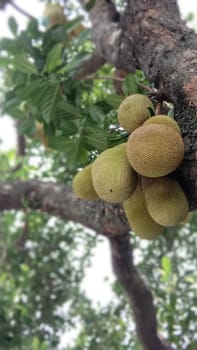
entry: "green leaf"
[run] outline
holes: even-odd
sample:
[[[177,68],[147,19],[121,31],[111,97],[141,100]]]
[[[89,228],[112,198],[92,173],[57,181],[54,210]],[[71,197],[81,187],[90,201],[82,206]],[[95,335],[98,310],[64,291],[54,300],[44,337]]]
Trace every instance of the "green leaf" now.
[[[85,9],[88,11],[90,11],[93,7],[95,4],[96,0],[89,0],[87,4],[85,5]]]
[[[161,260],[161,264],[163,271],[163,280],[166,281],[168,280],[171,274],[172,270],[171,263],[170,259],[166,256],[164,256],[164,258],[163,256]]]
[[[55,68],[61,64],[61,60],[63,44],[62,43],[58,43],[50,50],[47,56],[46,64],[44,68],[44,71],[52,72]]]
[[[62,152],[66,155],[67,160],[69,169],[73,169],[77,167],[78,165],[86,162],[88,157],[88,153],[84,146],[82,145],[81,140],[82,139],[78,138],[69,139],[63,136],[55,136],[49,138],[49,146]]]
[[[93,127],[86,127],[82,135],[82,141],[84,145],[89,145],[94,149],[101,151],[105,150],[107,147],[107,133],[104,129]]]
[[[30,62],[24,54],[19,54],[21,55],[16,55],[14,59],[12,61],[16,69],[27,74],[38,74],[37,70],[34,64]]]
[[[33,118],[26,120],[21,123],[20,126],[19,130],[21,134],[26,134],[30,136],[31,138],[34,135],[35,131],[35,122]]]
[[[29,273],[30,269],[28,265],[24,263],[20,265],[20,267],[21,271],[25,273]]]
[[[17,45],[20,50],[24,51],[24,50],[31,54],[33,57],[34,53],[34,48],[32,46],[32,41],[30,37],[28,36],[27,32],[24,31],[23,30],[17,38]]]
[[[76,134],[78,131],[79,127],[76,118],[75,120],[71,120],[68,118],[64,119],[64,120],[61,124],[61,131],[64,136],[70,136]]]
[[[57,83],[55,84],[50,86],[49,84],[47,92],[45,92],[41,105],[41,110],[43,115],[43,119],[44,119],[46,123],[49,123],[52,119],[55,113],[56,109],[56,105],[59,94],[59,91],[60,87],[59,83]]]
[[[95,105],[89,105],[89,108],[88,108],[90,115],[95,122],[99,123],[101,122],[102,124],[105,119],[105,114],[103,112],[101,108]]]
[[[123,85],[123,90],[126,96],[134,94],[138,92],[138,87],[136,78],[134,74],[130,74],[130,72],[126,77],[124,82]]]
[[[0,66],[3,67],[7,68],[7,66],[10,62],[10,58],[8,57],[0,57]]]
[[[81,31],[76,39],[76,41],[75,45],[79,46],[78,47],[87,41],[90,37],[90,29],[86,28]]]
[[[73,106],[73,105],[66,101],[62,101],[58,103],[58,109],[62,110],[76,117],[80,118],[81,116],[80,112],[77,110],[78,109]]]
[[[119,107],[124,98],[118,95],[112,94],[108,96],[107,96],[105,100],[106,100],[107,103],[111,106],[116,109]]]
[[[8,25],[13,35],[16,35],[17,34],[18,26],[18,25],[14,17],[12,16],[11,15],[8,19]]]
[[[82,17],[77,17],[79,18],[76,18],[67,22],[64,27],[67,33],[69,33],[74,29],[79,26],[79,23],[80,25],[82,21]]]
[[[33,350],[39,350],[40,348],[40,342],[38,337],[34,337],[33,339],[32,346]]]
[[[7,38],[2,38],[4,39],[0,40],[0,50],[4,50],[8,52],[10,52],[14,54],[17,52],[18,52],[18,48],[16,40],[11,39]]]
[[[89,53],[83,53],[85,52],[78,54],[74,59],[62,68],[61,73],[68,73],[76,69],[76,68],[80,68],[81,64],[86,60],[88,60],[91,56],[91,54]]]

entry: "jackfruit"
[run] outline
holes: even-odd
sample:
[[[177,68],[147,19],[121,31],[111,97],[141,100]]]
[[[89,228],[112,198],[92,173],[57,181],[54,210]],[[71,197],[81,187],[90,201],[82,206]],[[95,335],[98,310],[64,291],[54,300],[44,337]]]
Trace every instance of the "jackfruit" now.
[[[155,123],[167,125],[171,127],[175,130],[181,135],[181,130],[178,124],[175,120],[170,117],[166,115],[157,115],[150,118],[146,121],[145,121],[144,125],[150,124],[151,123]]]
[[[154,109],[153,105],[151,101],[147,96],[140,94],[134,94],[125,98],[120,105],[118,111],[118,120],[120,124],[121,127],[125,129],[128,133],[130,133],[144,123],[151,115],[150,111],[148,108]]]
[[[125,201],[123,203],[124,210],[130,226],[132,231],[134,231],[136,235],[143,239],[152,240],[156,238],[163,232],[164,228],[153,220],[149,214],[146,207],[145,198],[144,193],[143,193],[140,181],[139,181],[136,189],[134,193]]]
[[[147,209],[151,217],[159,224],[165,226],[175,226],[182,222],[185,218],[189,211],[189,207],[187,199],[182,189],[178,183],[174,178],[169,176],[158,178],[148,178],[142,177],[142,187],[144,192]]]
[[[91,172],[92,164],[90,164],[84,168],[79,172],[74,177],[72,185],[74,193],[76,194],[76,196],[82,199],[89,200],[94,200],[99,198],[93,186]]]
[[[94,162],[92,168],[92,173],[93,185],[99,197],[104,200],[108,202],[115,203],[119,203],[123,201],[129,197],[135,189],[137,182],[137,176],[131,167],[128,161],[126,151],[126,143],[120,145],[107,150],[101,153],[98,157]]]
[[[43,16],[44,20],[44,23],[47,28],[48,29],[49,29],[56,25],[61,24],[65,24],[66,22],[66,18],[64,12],[64,8],[59,4],[47,4],[44,10]]]
[[[131,165],[135,171],[141,175],[149,177],[160,177],[168,174],[174,171],[181,163],[183,159],[184,155],[184,144],[181,136],[176,132],[169,126],[162,124],[150,123],[150,124],[142,126],[135,130],[129,137],[127,144],[127,153],[128,159]]]
[[[48,148],[49,142],[48,137],[45,132],[44,129],[44,128],[43,124],[37,121],[36,120],[35,127],[35,131],[34,138],[38,140],[44,145],[45,149],[50,150],[49,146]]]

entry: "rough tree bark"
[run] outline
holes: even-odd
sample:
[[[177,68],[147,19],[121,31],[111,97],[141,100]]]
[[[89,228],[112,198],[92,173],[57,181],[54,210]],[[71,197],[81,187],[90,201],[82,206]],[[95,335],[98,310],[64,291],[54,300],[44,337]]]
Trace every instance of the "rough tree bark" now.
[[[116,68],[131,72],[138,68],[142,69],[150,82],[154,84],[155,88],[159,89],[165,100],[173,103],[175,108],[175,117],[181,128],[184,139],[186,152],[184,161],[177,173],[177,175],[187,194],[191,209],[197,208],[197,94],[196,86],[197,80],[197,36],[180,18],[179,11],[175,0],[127,0],[124,13],[119,14],[111,0],[96,0],[95,4],[90,12],[90,18],[92,22],[92,36],[96,46],[96,52],[100,52],[97,61],[93,59],[87,67],[87,73],[92,72],[92,64],[95,69],[105,62],[112,63]],[[0,211],[23,208],[24,203],[32,209],[41,210],[58,216],[65,220],[72,220],[80,223],[104,235],[109,237],[114,271],[118,279],[126,291],[136,319],[136,326],[139,338],[145,350],[171,350],[170,345],[164,343],[157,334],[156,312],[153,303],[151,294],[143,280],[133,265],[131,249],[129,241],[129,228],[121,206],[107,204],[101,201],[90,202],[81,201],[74,196],[71,189],[52,183],[43,183],[35,181],[28,182],[0,183]],[[80,2],[88,3],[84,0]]]
[[[136,268],[134,267],[132,253],[132,248],[130,244],[130,237],[128,233],[127,235],[116,237],[112,237],[109,239],[111,248],[112,262],[114,273],[128,295],[129,301],[133,310],[136,324],[137,333],[144,350],[168,350],[173,349],[158,334],[157,330],[156,311],[153,302],[153,297],[148,287]]]

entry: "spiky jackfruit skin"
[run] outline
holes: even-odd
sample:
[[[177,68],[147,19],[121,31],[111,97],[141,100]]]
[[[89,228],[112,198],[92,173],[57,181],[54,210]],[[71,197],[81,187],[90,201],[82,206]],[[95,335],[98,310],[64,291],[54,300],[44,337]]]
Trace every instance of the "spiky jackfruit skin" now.
[[[144,193],[143,193],[140,181],[139,181],[135,191],[131,196],[130,198],[123,202],[123,205],[125,213],[132,231],[134,231],[136,235],[143,239],[150,240],[152,240],[156,238],[163,232],[164,228],[153,220],[149,214],[146,207],[145,198]]]
[[[66,18],[64,12],[64,8],[59,4],[47,4],[44,11],[43,16],[46,27],[49,29],[56,25],[61,24],[65,24],[66,22]]]
[[[148,178],[142,177],[142,187],[144,192],[147,209],[152,219],[161,225],[166,226],[175,226],[182,222],[185,218],[189,211],[189,207],[187,199],[182,189],[178,183],[173,177],[169,176],[158,178]]]
[[[181,135],[181,130],[178,124],[175,120],[168,116],[164,115],[157,115],[150,118],[146,121],[145,121],[144,125],[146,125],[152,123],[162,124],[167,125],[171,127]]]
[[[74,179],[72,184],[73,190],[77,197],[81,198],[79,199],[90,200],[95,200],[99,198],[93,186],[91,172],[92,164],[90,164],[84,168],[79,172],[75,175]]]
[[[126,97],[122,102],[119,107],[118,112],[118,120],[121,127],[125,129],[128,133],[132,133],[133,131],[134,130],[144,123],[151,115],[151,114],[148,108],[154,109],[153,105],[151,101],[147,96],[140,94],[133,94],[133,95]]]
[[[169,126],[161,124],[151,123],[150,124],[141,126],[132,133],[129,137],[127,144],[127,153],[128,159],[131,165],[135,171],[141,175],[148,177],[161,177],[173,172],[181,163],[184,157],[184,144],[181,136]]]
[[[93,185],[99,197],[104,200],[108,202],[114,203],[118,203],[122,202],[130,196],[133,192],[137,184],[137,176],[131,167],[128,161],[126,151],[126,143],[121,145],[120,145],[102,152],[94,162],[92,168],[92,177]]]

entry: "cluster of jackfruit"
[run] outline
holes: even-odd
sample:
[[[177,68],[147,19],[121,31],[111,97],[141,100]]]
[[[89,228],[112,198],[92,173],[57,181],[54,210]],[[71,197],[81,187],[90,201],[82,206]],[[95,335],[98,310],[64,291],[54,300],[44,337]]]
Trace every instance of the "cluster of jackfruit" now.
[[[181,135],[181,131],[176,121],[168,116],[163,115],[159,115],[151,117],[150,109],[154,110],[151,100],[146,96],[138,94],[134,94],[124,99],[118,110],[118,119],[120,126],[124,128],[130,135],[127,142],[109,149],[101,153],[94,162],[86,167],[76,175],[73,181],[73,190],[78,197],[84,199],[96,199],[100,198],[108,202],[115,203],[123,203],[125,213],[132,230],[141,238],[150,240],[156,238],[163,232],[165,227],[174,226],[182,222],[188,213],[189,207],[187,199],[182,189],[172,174],[181,163],[184,156],[184,144]]]

